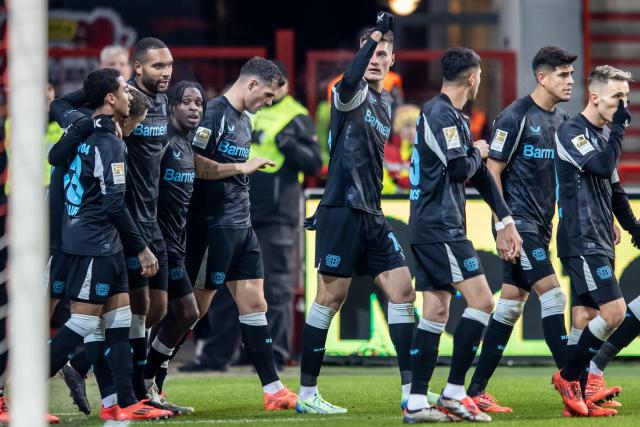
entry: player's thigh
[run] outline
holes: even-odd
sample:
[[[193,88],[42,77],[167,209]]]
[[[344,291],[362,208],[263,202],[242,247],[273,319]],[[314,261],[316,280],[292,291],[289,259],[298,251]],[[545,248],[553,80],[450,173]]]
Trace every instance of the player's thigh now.
[[[51,299],[58,300],[62,299],[65,295],[66,281],[68,269],[68,264],[67,257],[61,250],[53,250],[48,263],[45,269],[46,281],[48,285],[50,296]]]
[[[198,311],[198,317],[201,318],[205,316],[209,309],[217,291],[213,289],[208,289],[194,288],[194,295]]]
[[[613,265],[613,261],[607,257],[602,255],[584,255],[586,256],[565,257],[561,258],[561,262],[570,279],[572,290],[572,299],[574,305],[579,304],[597,309],[610,302],[623,299],[622,293],[614,273]],[[618,307],[617,303],[608,307]],[[612,312],[612,316],[616,313]],[[613,318],[609,320],[617,320]]]
[[[361,252],[361,225],[362,213],[347,207],[334,207],[320,206],[318,209],[316,225],[315,264],[320,274],[347,278],[351,278]]]
[[[536,282],[533,286],[533,290],[535,291],[538,296],[542,295],[549,291],[560,287],[559,281],[557,277],[554,272],[554,274],[544,277]]]
[[[264,295],[264,279],[247,279],[247,280],[228,281],[227,283],[230,293],[236,303],[240,315],[267,311],[267,304]]]
[[[547,277],[555,274],[554,268],[549,257],[549,242],[538,234],[529,232],[521,233],[523,241],[521,252],[515,263],[504,261],[503,282],[511,284],[524,290],[530,292],[537,283]]]
[[[452,295],[449,291],[443,290],[438,291],[426,291],[422,292],[423,303],[422,310],[422,317],[427,320],[439,323],[447,323],[449,316],[449,308]]]
[[[207,228],[207,256],[205,274],[204,280],[197,280],[193,282],[194,290],[199,289],[211,290],[215,291],[221,288],[229,279],[228,275],[235,258],[239,245],[239,234],[238,229],[214,228]],[[190,279],[192,274],[189,274]]]
[[[373,281],[383,290],[390,302],[398,304],[401,303],[413,303],[415,300],[415,292],[412,285],[411,278],[411,274],[409,268],[405,266],[402,266],[380,273]]]
[[[167,299],[166,294],[168,287],[168,256],[165,242],[160,229],[156,222],[149,226],[150,228],[151,239],[150,248],[155,255],[158,261],[158,272],[153,276],[148,279],[149,289],[162,291],[166,295],[156,292],[150,292],[150,297],[152,301],[152,308],[155,304],[157,308],[159,303],[166,309],[166,303]],[[153,302],[157,298],[161,298],[154,304]]]
[[[124,277],[125,274],[122,254],[115,254],[106,256],[69,256],[69,271],[67,279],[66,296],[75,302],[93,304],[103,306],[110,296],[127,291],[127,283]]]
[[[517,286],[507,283],[503,283],[501,289],[500,295],[500,299],[503,299],[515,301],[521,301],[523,302],[527,300],[529,295],[529,292]]]
[[[184,257],[177,254],[168,253],[168,290],[167,295],[169,302],[180,299],[186,296],[193,294],[193,288],[186,269]]]
[[[206,220],[203,216],[194,214],[190,212],[187,222],[186,233],[185,267],[189,278],[192,284],[195,284],[204,259],[204,256],[208,246],[208,228]]]
[[[487,313],[492,313],[494,306],[492,293],[485,275],[479,275],[454,284],[453,285],[462,295],[467,303],[468,307],[477,309]]]
[[[446,243],[439,242],[434,243],[412,244],[411,248],[414,258],[415,290],[418,292],[428,292],[445,291],[451,294],[456,294],[455,290],[451,285],[453,279],[452,272],[452,268],[447,255]]]

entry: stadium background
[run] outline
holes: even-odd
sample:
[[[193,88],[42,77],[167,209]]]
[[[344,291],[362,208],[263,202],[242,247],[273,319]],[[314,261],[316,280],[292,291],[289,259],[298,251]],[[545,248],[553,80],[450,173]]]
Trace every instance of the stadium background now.
[[[170,46],[176,60],[173,80],[190,79],[202,81],[210,97],[219,93],[233,79],[244,60],[255,55],[277,58],[286,64],[291,77],[293,94],[305,103],[315,117],[321,144],[326,144],[319,112],[324,107],[327,83],[342,71],[353,54],[357,35],[379,8],[389,8],[390,1],[347,2],[332,0],[313,2],[278,1],[274,2],[219,0],[215,2],[166,0],[161,2],[113,0],[49,0],[49,79],[60,94],[79,87],[86,73],[96,67],[99,50],[107,44],[121,44],[130,48],[138,38],[151,35],[161,38]],[[514,99],[529,92],[534,84],[529,63],[534,52],[542,45],[556,44],[578,53],[580,57],[576,64],[576,84],[571,102],[562,106],[571,114],[578,112],[585,98],[584,87],[585,75],[592,66],[607,63],[629,70],[640,77],[640,1],[626,0],[417,0],[417,9],[408,16],[397,16],[396,31],[397,62],[393,70],[402,76],[404,101],[420,105],[439,90],[440,75],[437,60],[444,47],[462,45],[477,49],[483,58],[483,80],[478,101],[469,112],[482,114],[489,120]],[[383,320],[382,299],[365,280],[358,279],[339,321],[334,323],[327,348],[330,355],[389,355],[393,352]],[[548,354],[541,335],[537,299],[532,298],[506,352],[508,356],[539,356]],[[493,289],[497,290],[500,275],[489,229],[486,206],[475,200],[469,203],[469,233],[479,249]],[[633,127],[628,131],[620,170],[623,183],[631,193],[640,179],[640,107],[633,102],[639,83],[632,83]],[[294,308],[298,314],[295,328],[299,328],[304,314],[304,301],[313,297],[315,274],[313,267],[313,234],[306,233],[306,243],[301,244],[300,277]],[[631,280],[638,267],[628,236],[624,236],[622,244],[618,246],[616,270],[626,295],[633,297],[640,292],[640,286]],[[399,236],[404,235],[409,203],[404,196],[397,195],[385,201],[385,211],[392,217]],[[6,86],[6,9],[3,1],[0,10],[0,60],[1,83]],[[447,330],[452,330],[463,308],[460,300],[454,300],[453,315]],[[622,355],[640,356],[640,343],[634,343]],[[452,341],[445,335],[441,353],[447,356]],[[0,114],[6,115],[6,96],[2,90]],[[307,181],[310,186],[321,184],[321,180]],[[310,200],[306,211],[318,201]],[[634,208],[640,206],[640,201],[633,201]],[[561,275],[565,289],[567,279]]]

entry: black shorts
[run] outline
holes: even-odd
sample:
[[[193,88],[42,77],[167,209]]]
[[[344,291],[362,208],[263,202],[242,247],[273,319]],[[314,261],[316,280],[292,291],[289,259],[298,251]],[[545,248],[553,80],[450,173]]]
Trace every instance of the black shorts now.
[[[338,207],[320,206],[317,213],[316,234],[316,251],[315,262],[319,273],[339,277],[351,277],[354,271],[359,275],[368,275],[374,278],[383,272],[400,267],[406,266],[405,255],[391,227],[383,215],[376,215],[347,207]]]
[[[168,282],[168,299],[173,300],[178,299],[193,293],[193,288],[186,271],[184,257],[176,254],[168,254],[168,267],[169,271]]]
[[[537,233],[523,232],[520,235],[523,241],[522,249],[516,265],[508,261],[503,261],[503,283],[513,285],[526,291],[531,292],[532,286],[541,279],[551,275],[555,274],[554,269],[549,257],[549,244],[544,242]]]
[[[128,293],[127,274],[123,252],[112,255],[106,256],[96,256],[66,255],[68,270],[65,294],[72,300],[95,304],[104,304],[108,297],[120,293]]]
[[[152,223],[137,222],[137,225],[142,234],[144,239],[149,243],[149,248],[153,253],[157,259],[159,264],[159,269],[156,275],[150,278],[142,276],[142,269],[137,254],[127,254],[126,262],[129,286],[132,289],[147,287],[160,290],[167,291],[168,287],[168,265],[166,247],[165,242],[160,229],[156,222]]]
[[[229,281],[260,279],[264,278],[264,270],[260,245],[252,226],[243,228],[208,228],[207,235],[208,257],[207,255],[206,276],[203,284],[196,281],[195,287],[213,290],[217,290]]]
[[[415,258],[415,286],[417,291],[447,291],[453,294],[457,293],[451,283],[457,283],[484,274],[480,260],[471,241],[467,240],[441,242],[418,244],[412,244],[411,248]]]
[[[572,296],[572,305],[590,307],[595,309],[604,304],[623,297],[621,290],[615,275],[614,265],[614,261],[603,255],[583,255],[585,256],[562,257],[561,262],[566,274],[570,277]]]
[[[67,256],[60,250],[51,250],[49,259],[45,273],[45,281],[46,281],[51,299],[62,299],[65,295],[66,282],[68,266]]]

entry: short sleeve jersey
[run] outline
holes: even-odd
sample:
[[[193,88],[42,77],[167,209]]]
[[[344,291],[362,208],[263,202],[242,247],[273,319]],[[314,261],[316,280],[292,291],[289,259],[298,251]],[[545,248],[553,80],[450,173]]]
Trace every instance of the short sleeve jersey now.
[[[327,206],[345,206],[373,214],[382,214],[380,199],[381,195],[383,172],[384,145],[390,134],[391,126],[391,111],[392,99],[388,92],[376,93],[363,78],[354,97],[347,103],[341,102],[338,92],[341,82],[336,86],[333,93],[329,135],[330,157],[327,182],[321,204]]]
[[[584,170],[584,166],[592,157],[607,148],[607,138],[603,129],[593,125],[583,115],[578,114],[560,126],[556,134],[557,157],[556,162],[558,185],[558,203],[559,221],[557,241],[558,255],[562,257],[589,255],[604,255],[612,259],[614,258],[614,248],[612,234],[613,221],[611,184],[619,181],[616,171],[611,178],[601,178]]]
[[[177,255],[183,257],[185,253],[186,237],[186,222],[188,209],[193,190],[195,175],[194,157],[190,142],[187,136],[179,134],[170,124],[168,144],[161,163],[161,176],[158,205],[158,223],[166,243],[167,251],[170,255]]]
[[[129,136],[125,138],[127,147],[128,169],[128,185],[126,197],[128,208],[134,220],[141,222],[156,222],[158,192],[160,173],[160,165],[167,139],[167,96],[161,92],[151,96],[140,88],[133,78],[128,83],[136,88],[148,98],[150,106],[145,120],[138,125]]]
[[[494,122],[489,157],[507,164],[501,176],[504,199],[511,210],[519,231],[539,234],[546,241],[550,241],[552,230],[552,220],[555,213],[556,193],[555,195],[556,184],[554,164],[555,148],[555,133],[559,126],[568,119],[567,114],[557,107],[552,113],[538,106],[529,95],[514,102],[497,116]]]
[[[77,148],[76,155],[64,176],[65,208],[63,216],[62,243],[63,252],[75,255],[100,256],[112,255],[122,250],[122,245],[116,227],[109,219],[104,209],[103,202],[107,194],[120,194],[124,197],[126,178],[125,143],[115,135],[115,126],[110,116],[99,115],[94,118],[94,132],[82,143]]]
[[[461,240],[466,239],[465,196],[465,184],[452,179],[447,169],[447,165],[451,160],[461,157],[466,157],[473,143],[469,128],[469,118],[453,106],[447,95],[439,94],[425,104],[417,121],[417,132],[410,167],[410,242],[414,244]]]
[[[247,114],[236,110],[224,96],[220,96],[209,101],[202,122],[194,134],[192,141],[192,148],[195,153],[219,163],[244,163],[249,159],[251,144],[251,122]],[[194,184],[193,203],[193,208],[203,210],[210,227],[219,228],[242,228],[250,226],[249,179],[244,173],[218,180],[196,179]]]

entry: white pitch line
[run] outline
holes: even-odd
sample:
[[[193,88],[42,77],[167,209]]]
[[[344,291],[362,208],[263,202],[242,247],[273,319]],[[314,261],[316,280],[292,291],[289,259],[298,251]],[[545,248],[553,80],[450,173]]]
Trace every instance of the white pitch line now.
[[[178,418],[161,421],[162,425],[169,424],[245,424],[256,423],[295,422],[295,423],[328,421],[347,420],[367,420],[366,416],[363,413],[363,416],[341,416],[311,417],[298,417],[276,418],[258,418],[252,419],[248,418],[240,419],[203,419],[191,420]],[[401,416],[389,416],[385,417],[376,417],[376,419],[391,419],[400,420]],[[136,424],[158,424],[158,421],[144,421],[142,422],[136,422]]]

